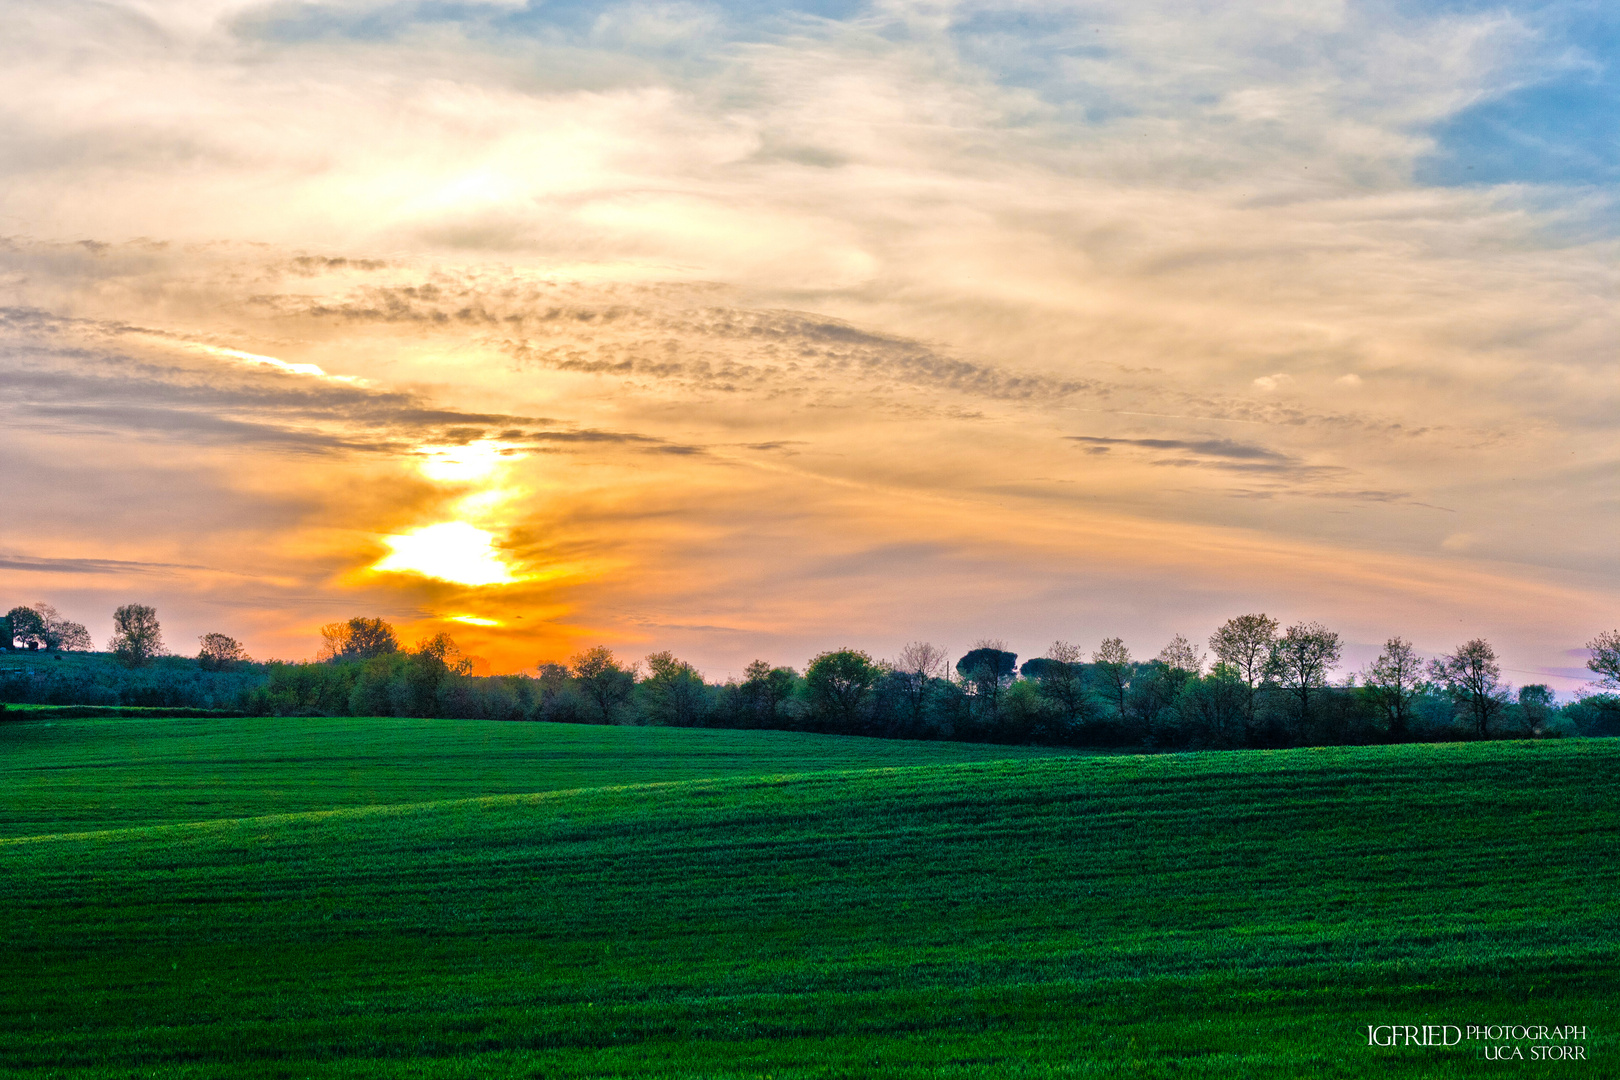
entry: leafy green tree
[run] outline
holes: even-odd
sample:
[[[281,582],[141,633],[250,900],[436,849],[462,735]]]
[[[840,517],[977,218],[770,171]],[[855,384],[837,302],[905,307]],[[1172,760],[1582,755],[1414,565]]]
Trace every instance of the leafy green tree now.
[[[1055,641],[1045,656],[1027,661],[1019,671],[1024,678],[1034,680],[1042,696],[1050,703],[1064,735],[1073,730],[1088,714],[1082,651],[1079,647],[1063,641]]]
[[[165,651],[156,609],[148,605],[128,604],[117,608],[114,614],[114,635],[110,642],[110,650],[121,663],[129,667],[140,667]]]
[[[871,694],[880,674],[879,668],[867,652],[845,648],[821,653],[811,660],[805,675],[806,687],[812,713],[838,730],[852,733],[861,729]]]
[[[1184,739],[1189,743],[1218,747],[1238,746],[1243,744],[1249,728],[1245,718],[1249,694],[1244,678],[1234,667],[1223,661],[1217,661],[1209,676],[1188,680],[1179,691],[1174,704]]]
[[[542,663],[537,665],[539,674],[536,680],[539,692],[534,714],[537,719],[555,722],[581,722],[584,705],[576,690],[573,677],[567,665],[555,663]]]
[[[755,660],[746,667],[741,688],[750,722],[755,726],[770,726],[776,723],[781,709],[792,693],[798,678],[797,672],[789,666],[774,667],[765,660]]]
[[[574,656],[570,661],[570,671],[576,686],[598,714],[600,723],[612,724],[618,711],[632,695],[635,685],[634,671],[619,664],[611,651],[604,646],[596,646]]]
[[[1029,680],[1016,680],[1007,688],[1003,700],[999,724],[986,734],[995,741],[1011,743],[1024,743],[1032,741],[1053,741],[1059,736],[1056,712],[1051,702],[1041,694],[1037,683]]]
[[[1431,662],[1431,672],[1436,681],[1445,687],[1459,712],[1465,717],[1479,739],[1488,738],[1494,721],[1508,704],[1510,695],[1500,679],[1501,670],[1494,650],[1485,639],[1473,639],[1458,647],[1455,653],[1445,655]]]
[[[419,714],[411,683],[404,671],[408,658],[397,652],[376,655],[345,667],[352,671],[358,669],[348,703],[349,714],[357,716],[386,716]]]
[[[646,656],[648,674],[638,686],[647,716],[655,723],[682,727],[696,726],[702,722],[707,708],[707,688],[701,675],[692,664],[676,659],[668,650]],[[769,670],[764,681],[769,684]]]
[[[1230,619],[1211,636],[1209,644],[1219,663],[1224,663],[1244,685],[1244,721],[1247,735],[1252,735],[1256,727],[1257,692],[1265,678],[1279,626],[1278,621],[1261,613],[1243,615]]]
[[[197,659],[199,666],[205,670],[221,671],[230,669],[240,664],[250,662],[250,658],[241,644],[233,638],[221,633],[208,633],[199,637],[200,648]]]
[[[1342,650],[1339,635],[1316,622],[1302,622],[1290,627],[1273,644],[1266,673],[1294,698],[1299,736],[1303,737],[1313,716],[1312,706],[1317,696],[1326,689],[1330,673],[1341,658]]]
[[[1158,744],[1173,741],[1174,704],[1184,686],[1198,678],[1193,672],[1155,659],[1136,666],[1127,697],[1127,714],[1134,729],[1133,736],[1144,742]]]
[[[1554,693],[1549,686],[1542,684],[1529,684],[1519,689],[1517,715],[1522,733],[1530,737],[1538,737],[1547,733],[1557,706]]]
[[[1364,693],[1383,714],[1389,737],[1398,741],[1405,738],[1409,732],[1414,700],[1422,689],[1423,664],[1412,645],[1397,635],[1388,640],[1381,654],[1363,673]]]

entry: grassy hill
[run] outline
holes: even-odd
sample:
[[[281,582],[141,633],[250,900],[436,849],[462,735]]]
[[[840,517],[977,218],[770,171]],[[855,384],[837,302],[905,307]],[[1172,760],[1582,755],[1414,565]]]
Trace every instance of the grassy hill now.
[[[1614,1076],[1620,952],[1615,852],[1620,838],[1620,745],[1601,740],[1133,757],[1029,757],[779,774],[806,736],[648,729],[579,729],[578,738],[616,739],[625,778],[689,749],[737,767],[731,777],[386,805],[0,840],[0,935],[9,974],[0,984],[0,1071],[58,1076],[671,1077],[918,1076]],[[1366,1024],[1584,1024],[1587,1062],[1487,1064],[1479,1046],[1368,1048]],[[321,720],[375,755],[353,766],[356,790],[404,790],[382,775],[403,759],[426,778],[436,722],[395,721],[395,744],[426,740],[422,754],[367,741],[384,729]],[[574,730],[515,724],[538,743],[484,745],[485,763],[503,748],[539,757],[494,776],[544,775],[542,746],[567,747]],[[896,744],[833,739],[819,761]],[[316,770],[321,793],[338,790],[336,759]],[[253,775],[274,774],[263,756],[245,755]],[[7,729],[5,754],[27,754]]]
[[[1000,746],[853,738],[789,732],[624,727],[402,718],[85,718],[54,720],[47,709],[13,709],[0,719],[0,836],[31,835],[347,807],[686,779],[1051,755],[1058,751]]]

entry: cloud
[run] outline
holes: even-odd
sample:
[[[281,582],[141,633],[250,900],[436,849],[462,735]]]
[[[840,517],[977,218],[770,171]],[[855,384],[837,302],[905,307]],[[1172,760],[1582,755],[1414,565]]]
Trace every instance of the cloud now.
[[[507,650],[526,664],[591,636],[653,634],[662,625],[709,667],[751,652],[743,631],[797,656],[857,625],[882,640],[935,631],[969,641],[997,618],[1065,638],[1097,628],[1163,642],[1195,596],[1237,604],[1224,564],[1241,565],[1244,590],[1348,620],[1379,590],[1381,619],[1448,628],[1459,618],[1507,620],[1477,598],[1490,595],[1553,638],[1612,596],[1615,280],[1613,164],[1592,136],[1608,113],[1613,20],[1588,5],[1123,4],[1028,6],[419,3],[222,0],[167,6],[22,0],[0,34],[0,232],[0,293],[0,449],[32,470],[11,483],[0,539],[20,557],[188,564],[192,548],[235,551],[264,582],[252,632],[289,656],[310,622],[349,611],[458,612],[452,585],[374,581],[381,540],[464,511],[546,578],[523,583],[502,627],[548,625]],[[421,448],[504,443],[485,483],[424,478]],[[1372,571],[1417,555],[1440,561],[1386,588]],[[846,568],[844,595],[798,577],[806,566]],[[202,628],[214,608],[172,593]],[[1520,570],[1472,577],[1485,554]]]
[[[202,570],[206,568],[193,564],[157,563],[102,559],[33,557],[0,555],[0,568],[30,572],[54,574],[96,574],[119,575],[138,573]]]
[[[256,299],[284,318],[338,319],[346,323],[423,324],[475,332],[496,330],[483,338],[523,365],[563,371],[649,378],[708,390],[845,378],[948,390],[966,395],[1013,400],[1056,399],[1104,389],[1098,380],[1013,371],[944,354],[924,343],[801,312],[730,307],[680,307],[682,289],[640,289],[606,304],[591,304],[570,288],[492,288],[490,283],[433,282],[382,289],[370,288],[337,302],[261,297]]]
[[[1116,445],[1142,447],[1157,450],[1182,450],[1201,457],[1242,461],[1257,461],[1280,464],[1293,464],[1293,459],[1283,454],[1263,447],[1222,439],[1187,440],[1142,438],[1111,438],[1088,436],[1066,436],[1069,440],[1092,446],[1107,447]]]

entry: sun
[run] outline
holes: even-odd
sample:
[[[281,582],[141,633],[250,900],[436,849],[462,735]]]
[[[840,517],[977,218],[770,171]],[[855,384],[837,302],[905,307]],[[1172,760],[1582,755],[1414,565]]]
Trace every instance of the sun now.
[[[494,547],[494,538],[490,533],[463,522],[448,522],[416,529],[408,533],[384,538],[393,552],[372,567],[374,571],[415,573],[423,576],[465,585],[480,586],[511,583],[518,580],[501,560]]]

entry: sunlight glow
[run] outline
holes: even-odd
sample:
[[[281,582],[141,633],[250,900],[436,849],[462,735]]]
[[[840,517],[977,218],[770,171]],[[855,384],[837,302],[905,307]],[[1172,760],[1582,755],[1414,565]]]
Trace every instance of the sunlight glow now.
[[[502,625],[497,620],[469,615],[451,616],[451,621],[472,625],[485,627]]]
[[[485,440],[481,440],[458,446],[423,446],[416,449],[425,459],[419,465],[420,472],[430,479],[443,482],[459,482],[483,479],[493,472],[507,452],[516,448],[508,444]]]
[[[509,583],[517,580],[495,552],[492,534],[462,522],[449,522],[416,529],[404,535],[384,537],[393,552],[372,567],[376,571],[412,573],[454,583],[477,586]]]
[[[516,489],[500,488],[492,488],[481,491],[477,491],[462,498],[454,504],[457,518],[479,520],[489,516],[498,506],[509,501],[519,493]]]

